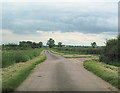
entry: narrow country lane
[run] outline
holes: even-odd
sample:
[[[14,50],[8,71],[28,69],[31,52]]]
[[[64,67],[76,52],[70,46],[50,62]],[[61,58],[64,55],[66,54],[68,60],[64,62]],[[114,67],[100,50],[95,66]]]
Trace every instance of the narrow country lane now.
[[[44,62],[36,66],[36,67],[31,73],[28,77],[15,91],[116,91],[117,89],[106,82],[92,73],[88,71],[85,69],[84,68],[82,64],[84,60],[92,59],[90,58],[80,58],[77,60],[78,62],[73,62],[76,60],[67,59],[62,57],[62,56],[55,54],[53,54],[49,51],[45,51],[45,52],[47,56],[47,60]],[[76,64],[79,62],[80,64]]]

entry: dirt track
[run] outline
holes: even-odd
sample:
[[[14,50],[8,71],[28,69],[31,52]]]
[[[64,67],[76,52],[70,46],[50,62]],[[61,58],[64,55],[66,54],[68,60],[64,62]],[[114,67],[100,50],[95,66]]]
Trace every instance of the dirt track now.
[[[45,51],[47,56],[47,60],[44,62],[38,65],[37,66],[31,73],[27,79],[15,90],[18,91],[112,91],[116,91],[116,88],[115,88],[109,84],[92,73],[88,71],[85,69],[84,68],[82,64],[84,60],[88,60],[92,58],[84,58],[72,59],[68,59],[64,58],[59,55],[53,54],[48,51]]]

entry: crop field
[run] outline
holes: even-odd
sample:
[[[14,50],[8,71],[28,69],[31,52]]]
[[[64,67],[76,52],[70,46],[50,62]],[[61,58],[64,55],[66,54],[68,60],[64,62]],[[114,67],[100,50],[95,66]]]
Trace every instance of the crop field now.
[[[26,50],[3,50],[2,53],[2,65],[3,69],[5,67],[7,67],[15,63],[24,62],[25,62],[34,58],[35,57],[39,56],[41,51],[43,50],[41,49],[30,49]]]
[[[102,51],[103,48],[102,47],[98,48],[94,48],[88,47],[90,48],[78,47],[55,47],[54,50],[62,53],[69,54],[91,54],[100,55]]]

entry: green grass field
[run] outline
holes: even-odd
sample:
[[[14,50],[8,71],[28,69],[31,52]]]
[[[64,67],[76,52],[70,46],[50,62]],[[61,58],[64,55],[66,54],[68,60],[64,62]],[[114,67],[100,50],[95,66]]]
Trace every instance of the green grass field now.
[[[93,60],[88,60],[84,62],[84,67],[88,70],[92,72],[103,79],[104,80],[108,82],[118,88],[120,88],[120,84],[119,86],[118,82],[120,79],[118,79],[118,67],[110,65],[108,65],[104,63]]]
[[[46,59],[46,56],[43,50],[40,55],[40,56],[33,58],[33,59],[26,62],[22,62],[13,64],[10,66],[2,69],[2,92],[7,92],[14,91],[16,87],[20,85],[27,77],[33,68],[35,68],[36,65],[42,62]]]
[[[61,51],[53,50],[54,49],[50,50],[52,53],[58,54],[66,58],[95,58],[99,57],[99,55],[91,54],[80,54],[82,53],[77,54],[74,52],[70,52],[70,53],[67,51]]]
[[[102,51],[103,48],[102,47],[96,48],[89,47],[85,48],[86,47],[55,47],[53,48],[55,51],[62,52],[68,54],[95,54],[100,55]]]
[[[24,62],[25,62],[34,58],[35,57],[39,56],[41,51],[43,50],[41,49],[30,49],[26,50],[3,50],[2,53],[2,67],[7,67],[15,63]]]

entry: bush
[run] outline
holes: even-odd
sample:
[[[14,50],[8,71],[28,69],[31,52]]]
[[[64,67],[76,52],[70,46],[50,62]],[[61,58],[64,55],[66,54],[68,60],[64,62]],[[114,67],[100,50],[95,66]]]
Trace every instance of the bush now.
[[[118,39],[111,39],[107,40],[106,45],[103,49],[102,53],[100,57],[100,61],[103,62],[108,63],[106,64],[110,64],[119,65],[120,63],[120,57],[119,59],[120,55],[120,51],[119,47],[120,43],[119,45],[120,41],[120,38],[119,40],[120,36],[120,35],[116,38]]]

